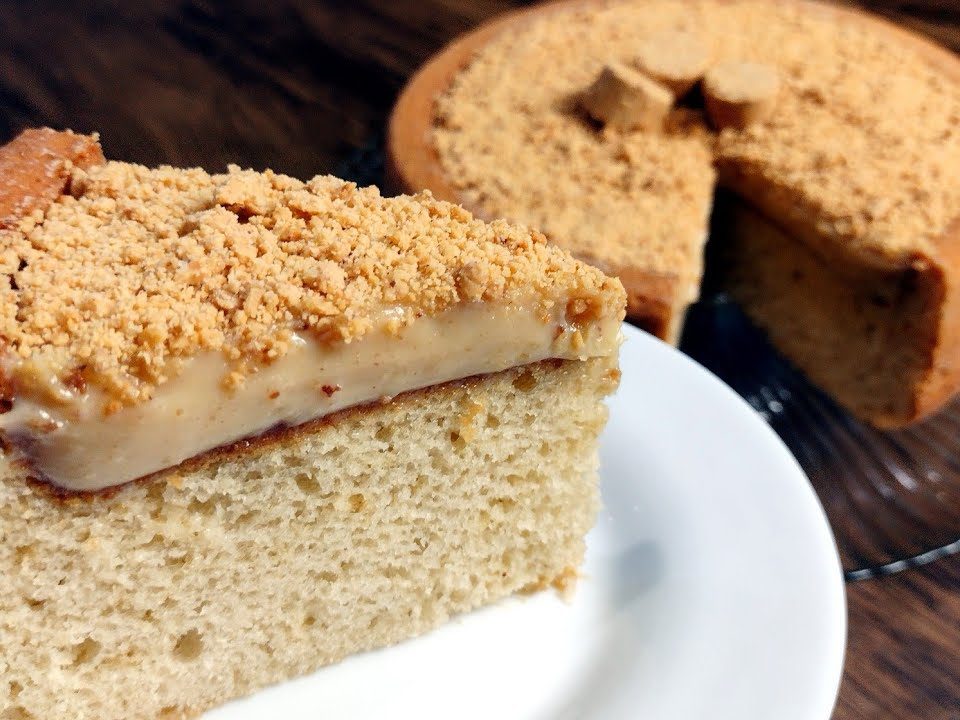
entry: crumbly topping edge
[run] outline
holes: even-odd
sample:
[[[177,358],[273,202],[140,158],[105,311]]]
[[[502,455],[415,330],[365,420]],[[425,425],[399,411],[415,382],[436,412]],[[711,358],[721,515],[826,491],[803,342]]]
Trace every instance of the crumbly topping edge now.
[[[547,243],[543,235],[503,221],[485,224],[457,205],[434,200],[429,193],[384,199],[378,191],[324,175],[305,182],[271,172],[259,173],[232,167],[224,174],[111,162],[102,166],[73,172],[70,194],[24,218],[15,229],[0,231],[0,271],[10,279],[0,291],[0,334],[6,347],[6,366],[17,382],[42,385],[54,377],[75,388],[95,383],[120,404],[144,402],[192,356],[210,350],[224,353],[238,379],[288,352],[294,333],[307,332],[324,341],[349,343],[379,324],[394,332],[423,315],[435,315],[461,302],[532,302],[548,309],[558,302],[583,300],[598,314],[622,313],[623,291],[620,284]]]

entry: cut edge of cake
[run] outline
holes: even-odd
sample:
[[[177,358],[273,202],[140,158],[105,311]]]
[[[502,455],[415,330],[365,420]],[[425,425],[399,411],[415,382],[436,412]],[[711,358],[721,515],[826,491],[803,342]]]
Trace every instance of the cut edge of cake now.
[[[825,257],[755,208],[738,198],[722,203],[723,237],[716,237],[722,267],[717,268],[722,283],[783,354],[818,385],[826,390],[849,410],[880,428],[898,428],[925,418],[951,400],[960,381],[960,283],[948,267],[960,267],[960,235],[942,245],[944,254],[913,258],[909,265],[900,269],[845,263],[836,257]]]
[[[440,626],[449,618],[514,594],[553,588],[566,595],[576,585],[585,537],[599,510],[596,441],[608,414],[603,400],[620,378],[612,357],[581,361],[547,361],[426,389],[216,451],[109,492],[62,497],[42,483],[29,483],[4,461],[0,475],[0,522],[8,539],[0,548],[6,590],[0,597],[0,704],[21,718],[70,717],[80,720],[167,720],[189,717],[272,684],[305,674],[355,653],[392,645]]]

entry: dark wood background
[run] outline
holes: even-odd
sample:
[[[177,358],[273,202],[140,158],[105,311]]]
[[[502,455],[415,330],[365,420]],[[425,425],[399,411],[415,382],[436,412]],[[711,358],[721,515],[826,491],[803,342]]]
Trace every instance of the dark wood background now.
[[[29,125],[46,125],[100,132],[107,156],[150,164],[201,165],[216,171],[230,162],[307,177],[336,169],[350,152],[381,133],[391,104],[406,78],[430,55],[455,36],[488,17],[524,3],[501,0],[359,0],[327,2],[204,2],[200,0],[74,3],[10,0],[0,4],[0,142]],[[848,585],[850,626],[847,666],[835,716],[839,720],[877,718],[960,719],[960,557],[955,556],[896,576]],[[879,0],[857,3],[926,33],[960,53],[960,0]]]

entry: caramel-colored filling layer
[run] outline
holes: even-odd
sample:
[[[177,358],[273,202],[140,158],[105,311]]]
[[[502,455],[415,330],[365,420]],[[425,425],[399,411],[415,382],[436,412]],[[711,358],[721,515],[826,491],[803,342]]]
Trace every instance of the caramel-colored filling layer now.
[[[94,391],[74,394],[64,388],[60,398],[16,397],[12,410],[0,417],[0,427],[16,453],[42,478],[71,491],[93,491],[115,486],[172,466],[222,445],[259,434],[278,425],[294,426],[342,409],[428,386],[551,358],[576,359],[616,353],[620,331],[617,317],[602,318],[582,327],[568,323],[562,303],[552,317],[544,317],[542,310],[517,306],[493,307],[479,303],[449,310],[437,317],[416,320],[397,335],[384,326],[353,342],[327,345],[306,335],[296,336],[294,347],[280,359],[259,369],[230,390],[223,381],[230,371],[226,359],[218,352],[192,358],[175,378],[160,386],[150,400],[105,415],[103,398]]]

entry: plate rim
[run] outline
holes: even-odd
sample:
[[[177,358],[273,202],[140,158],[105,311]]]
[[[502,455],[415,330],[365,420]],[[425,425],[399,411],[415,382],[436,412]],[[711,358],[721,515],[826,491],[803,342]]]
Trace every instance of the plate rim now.
[[[777,449],[786,470],[794,476],[790,482],[796,482],[806,500],[811,529],[816,532],[820,541],[827,541],[828,554],[821,558],[825,568],[830,565],[831,586],[822,588],[823,596],[828,599],[835,617],[837,635],[830,644],[832,653],[821,662],[830,692],[830,702],[823,720],[829,720],[836,707],[843,681],[847,648],[849,640],[849,621],[846,586],[838,547],[826,512],[805,472],[784,442],[747,401],[715,374],[679,349],[624,321],[622,328],[624,344],[635,343],[647,346],[643,352],[662,353],[671,357],[669,362],[678,363],[688,371],[703,376],[707,382],[733,411],[743,415],[757,429],[756,438],[764,438],[764,442]]]

